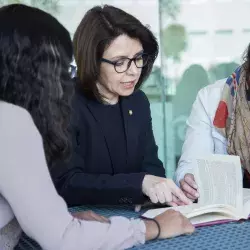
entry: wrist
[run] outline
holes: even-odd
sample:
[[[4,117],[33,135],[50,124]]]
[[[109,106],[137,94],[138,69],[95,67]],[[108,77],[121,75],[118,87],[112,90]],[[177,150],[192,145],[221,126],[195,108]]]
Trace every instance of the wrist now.
[[[161,232],[159,223],[154,219],[144,219],[144,221],[146,228],[146,236],[145,234],[146,241],[150,240],[154,240],[159,238]]]
[[[152,221],[144,220],[144,221],[146,228],[146,233],[145,235],[146,241],[152,240],[157,236],[158,232],[157,229],[158,231],[156,224]]]

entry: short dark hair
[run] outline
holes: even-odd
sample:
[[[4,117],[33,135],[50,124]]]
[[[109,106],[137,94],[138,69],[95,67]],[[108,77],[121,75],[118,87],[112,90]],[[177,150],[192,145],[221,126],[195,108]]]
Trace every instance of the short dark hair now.
[[[104,7],[98,6],[91,9],[85,14],[74,35],[73,41],[74,53],[77,66],[77,75],[81,88],[87,97],[93,98],[101,100],[101,97],[96,85],[100,72],[101,59],[105,50],[116,37],[123,34],[140,41],[143,47],[145,53],[149,54],[150,59],[147,65],[142,68],[142,72],[139,80],[135,88],[139,88],[149,75],[151,72],[153,64],[158,54],[158,44],[155,37],[152,32],[137,19],[133,16],[118,8],[104,4]]]
[[[0,100],[17,105],[27,110],[31,115],[39,131],[42,135],[46,157],[49,167],[60,158],[68,156],[71,150],[71,146],[69,142],[68,130],[70,111],[70,101],[72,94],[72,83],[68,72],[69,66],[73,56],[73,50],[70,36],[67,30],[53,17],[49,14],[36,8],[26,6],[19,4],[13,4],[0,8]]]

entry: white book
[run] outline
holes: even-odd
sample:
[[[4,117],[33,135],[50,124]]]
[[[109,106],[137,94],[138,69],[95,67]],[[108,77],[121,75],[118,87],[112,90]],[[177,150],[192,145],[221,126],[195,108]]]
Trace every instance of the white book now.
[[[192,224],[196,226],[203,226],[224,223],[232,221],[236,221],[249,218],[250,210],[250,189],[243,189],[242,180],[242,172],[240,159],[238,156],[220,155],[211,155],[211,156],[196,159],[195,163],[194,174],[200,196],[198,202],[191,205],[168,208],[151,209],[142,215],[145,217],[152,218],[169,209],[173,209],[179,211],[188,218],[189,218]]]

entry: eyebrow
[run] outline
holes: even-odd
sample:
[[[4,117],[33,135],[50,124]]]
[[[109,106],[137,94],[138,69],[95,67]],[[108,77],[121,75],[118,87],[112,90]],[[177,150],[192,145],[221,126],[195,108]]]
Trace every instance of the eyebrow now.
[[[111,60],[118,59],[128,58],[129,57],[125,56],[119,55],[121,56],[116,56],[111,58]],[[143,54],[144,50],[142,50],[138,52],[133,56],[133,58],[139,55]]]

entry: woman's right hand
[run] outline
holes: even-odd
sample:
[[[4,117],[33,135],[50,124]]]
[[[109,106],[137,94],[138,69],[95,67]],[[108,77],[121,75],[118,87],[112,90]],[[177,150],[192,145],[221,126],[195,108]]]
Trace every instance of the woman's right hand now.
[[[180,179],[180,187],[186,196],[193,201],[200,197],[199,196],[198,187],[195,181],[194,176],[193,174],[187,173],[181,181]]]
[[[167,204],[171,206],[185,205],[189,205],[192,204],[192,201],[188,199],[180,188],[176,186],[172,179],[164,178],[151,175],[146,175],[144,178],[142,185],[142,192],[149,197],[152,202],[154,203],[158,203]]]
[[[194,226],[190,223],[190,221],[179,212],[176,211],[171,209],[155,217],[154,219],[159,223],[161,232],[160,231],[159,239],[163,239],[175,237],[184,234],[192,234],[195,230]],[[158,228],[155,222],[149,220],[145,220],[146,230],[146,240],[151,240],[153,239],[157,236],[158,232]]]

